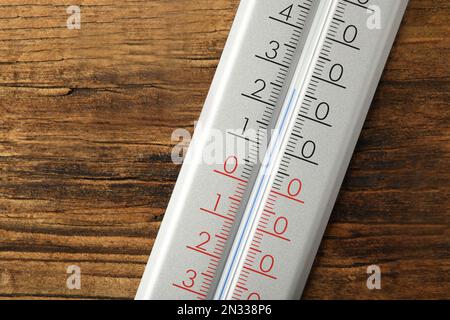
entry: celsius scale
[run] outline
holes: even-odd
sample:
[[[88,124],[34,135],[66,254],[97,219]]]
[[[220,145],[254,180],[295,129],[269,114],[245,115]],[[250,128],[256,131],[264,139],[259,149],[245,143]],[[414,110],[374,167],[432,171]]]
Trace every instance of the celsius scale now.
[[[186,157],[137,294],[136,299],[266,300],[300,298],[365,119],[408,2],[401,0],[242,0],[190,147]]]

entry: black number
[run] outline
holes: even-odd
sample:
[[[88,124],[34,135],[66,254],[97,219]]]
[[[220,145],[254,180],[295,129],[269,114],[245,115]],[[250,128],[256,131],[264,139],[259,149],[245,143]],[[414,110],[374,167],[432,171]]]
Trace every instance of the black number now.
[[[258,94],[265,90],[266,86],[266,82],[265,81],[261,79],[257,79],[255,82],[255,84],[261,84],[261,88],[257,90],[251,94],[252,96],[261,99],[262,97]]]
[[[247,129],[248,124],[249,122],[249,118],[245,117],[244,120],[245,118],[245,123],[243,128],[242,135],[244,135]]]
[[[302,148],[302,155],[305,159],[309,159],[312,158],[315,153],[316,149],[316,144],[312,141],[306,141]]]
[[[352,25],[349,25],[344,31],[343,35],[343,39],[346,43],[350,43],[354,42],[358,34],[358,30],[356,26]]]
[[[291,5],[279,13],[280,15],[284,16],[286,21],[289,21],[290,18],[292,18],[292,15],[291,15],[293,8],[294,5],[293,4]]]
[[[336,64],[332,66],[329,73],[329,77],[331,81],[338,82],[342,78],[344,70],[343,66],[340,64]]]
[[[316,118],[321,121],[325,120],[328,116],[330,111],[330,107],[328,103],[322,102],[317,107],[315,113]]]
[[[270,43],[271,47],[272,45],[271,52],[266,52],[265,54],[267,58],[272,60],[277,58],[278,54],[278,50],[280,49],[280,45],[279,42],[275,41],[271,41]]]

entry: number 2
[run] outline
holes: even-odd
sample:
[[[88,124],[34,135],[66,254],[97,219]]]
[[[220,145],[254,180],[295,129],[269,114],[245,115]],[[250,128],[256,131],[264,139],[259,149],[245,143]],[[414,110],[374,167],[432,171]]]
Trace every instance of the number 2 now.
[[[210,242],[211,238],[210,234],[207,232],[202,232],[198,235],[201,237],[206,237],[206,240],[197,245],[196,246],[197,249],[206,251],[206,248],[204,248],[204,244],[205,245]]]
[[[262,98],[259,94],[263,91],[264,91],[266,87],[266,83],[265,81],[261,79],[257,79],[255,82],[255,84],[260,84],[261,88],[255,91],[251,94],[252,96],[260,99]]]

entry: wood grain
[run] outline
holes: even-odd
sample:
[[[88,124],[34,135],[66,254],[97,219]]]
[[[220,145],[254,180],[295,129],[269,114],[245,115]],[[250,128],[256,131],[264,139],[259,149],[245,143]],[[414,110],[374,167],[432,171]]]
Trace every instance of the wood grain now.
[[[12,0],[0,5],[0,298],[91,298],[132,299],[135,293],[179,170],[171,161],[171,133],[176,127],[191,129],[200,112],[238,5],[238,0],[127,0],[79,0],[82,10],[82,30],[67,30],[65,9],[74,1]],[[308,299],[448,299],[450,290],[449,221],[450,202],[449,171],[450,141],[449,114],[450,0],[411,0],[401,31],[382,80],[304,295]],[[366,267],[372,264],[381,265],[383,290],[369,291],[366,287]],[[76,264],[82,268],[82,290],[66,289],[66,267]]]

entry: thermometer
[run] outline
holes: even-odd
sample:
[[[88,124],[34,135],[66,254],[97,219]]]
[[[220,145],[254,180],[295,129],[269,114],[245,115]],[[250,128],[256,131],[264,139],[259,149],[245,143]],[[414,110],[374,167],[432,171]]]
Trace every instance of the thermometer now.
[[[245,300],[296,299],[300,298],[359,135],[407,5],[408,0],[242,0],[192,141],[188,151],[137,294],[136,299],[188,299]]]

